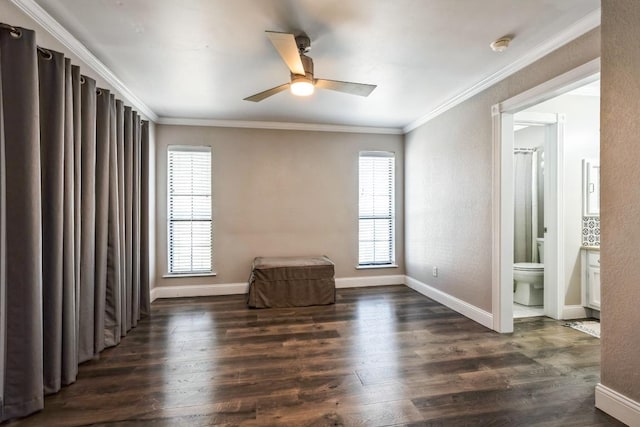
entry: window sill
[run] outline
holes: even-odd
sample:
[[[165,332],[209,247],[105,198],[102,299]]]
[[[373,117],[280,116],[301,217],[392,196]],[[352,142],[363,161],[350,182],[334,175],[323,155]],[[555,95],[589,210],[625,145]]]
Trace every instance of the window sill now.
[[[212,277],[217,275],[217,273],[215,272],[211,272],[207,273],[186,273],[182,274],[176,273],[168,273],[163,275],[162,277],[171,279],[174,278],[198,277]]]
[[[385,264],[381,265],[360,265],[356,266],[356,269],[360,270],[367,269],[374,269],[393,268],[398,268],[398,264]]]

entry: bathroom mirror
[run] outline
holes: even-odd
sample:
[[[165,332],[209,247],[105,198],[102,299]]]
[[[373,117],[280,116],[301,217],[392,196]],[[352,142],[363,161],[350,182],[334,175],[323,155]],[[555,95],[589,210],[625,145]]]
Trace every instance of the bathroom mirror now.
[[[599,216],[600,202],[600,170],[599,159],[583,159],[583,172],[582,176],[583,184],[583,216]]]

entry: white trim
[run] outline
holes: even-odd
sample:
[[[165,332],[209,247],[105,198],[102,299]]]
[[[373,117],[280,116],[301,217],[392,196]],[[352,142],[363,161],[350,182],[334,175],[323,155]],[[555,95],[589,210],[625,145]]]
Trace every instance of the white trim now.
[[[514,125],[513,114],[500,114],[498,108],[492,107],[494,143],[492,147],[493,154],[492,159],[493,178],[492,184],[492,296],[493,329],[502,333],[513,333],[513,290],[508,290],[501,283],[513,283],[513,254],[513,229],[514,225],[513,208],[513,168],[502,168],[503,159],[513,156],[513,148],[514,134],[512,130]],[[511,259],[503,254],[506,250],[511,252]],[[503,141],[503,136],[509,140]],[[496,144],[495,138],[499,139]],[[501,191],[504,187],[505,191]]]
[[[522,125],[539,127],[544,126],[548,124],[555,124],[558,120],[557,114],[552,113],[534,112],[526,111],[522,111],[514,114],[514,123],[517,125]]]
[[[506,261],[509,256],[506,248],[513,244],[508,237],[513,235],[508,231],[513,229],[512,194],[508,189],[512,187],[512,169],[503,167],[503,160],[508,158],[513,147],[512,140],[503,140],[503,134],[512,137],[513,132],[505,132],[505,129],[513,128],[513,113],[527,108],[598,79],[600,68],[600,58],[597,58],[548,81],[491,107],[493,121],[492,168],[493,172],[492,187],[492,310],[495,330],[501,332],[509,332],[513,331],[512,312],[512,304],[507,291],[510,286],[500,284],[512,282],[512,263]],[[556,310],[562,308],[559,303]],[[562,291],[558,288],[558,294]]]
[[[564,124],[567,118],[562,114],[557,114],[557,124],[545,125],[545,150],[548,154],[545,160],[547,173],[545,180],[545,217],[544,221],[549,231],[544,233],[545,242],[545,254],[549,252],[551,262],[547,262],[548,258],[545,257],[545,283],[550,284],[544,296],[544,307],[546,316],[561,320],[565,297],[566,281],[565,277],[564,212]],[[550,142],[556,145],[550,147]],[[546,251],[548,247],[551,251]]]
[[[165,273],[162,277],[162,278],[167,279],[176,279],[188,277],[213,277],[217,276],[217,272],[210,272],[206,273]]]
[[[534,87],[497,104],[498,112],[512,112],[519,111],[561,95],[599,79],[600,67],[600,58],[596,58],[582,65],[568,71],[539,85]]]
[[[372,276],[335,278],[336,288],[349,288],[396,285],[405,285],[475,321],[488,328],[493,328],[493,319],[492,314],[432,287],[408,276],[402,275],[387,275],[385,276]],[[248,292],[248,283],[232,283],[227,284],[186,285],[182,286],[163,286],[153,288],[150,293],[152,302],[159,298],[170,298],[225,295],[244,294]]]
[[[313,131],[376,134],[387,134],[402,135],[403,131],[399,128],[356,126],[327,124],[304,123],[282,122],[256,121],[230,120],[203,119],[161,117],[155,123],[166,125],[180,125],[191,126],[214,127],[237,128],[284,130]]]
[[[400,285],[405,285],[405,275],[386,275],[384,276],[372,276],[337,278],[335,280],[336,284],[336,288],[349,288],[364,287],[377,286]]]
[[[405,276],[406,281],[405,284],[412,289],[450,308],[476,322],[488,328],[493,329],[493,315],[488,312],[426,284],[409,276]]]
[[[188,297],[211,296],[227,295],[246,294],[248,291],[248,283],[231,283],[227,284],[213,284],[191,285],[157,286],[150,291],[151,301],[161,298],[171,298]],[[384,276],[374,276],[335,278],[336,288],[349,288],[375,286],[402,285],[405,283],[405,275],[386,275]]]
[[[587,314],[587,311],[585,307],[581,305],[568,305],[563,307],[562,312],[562,320],[583,319],[589,317]]]
[[[152,302],[159,298],[171,298],[190,297],[213,296],[243,294],[248,293],[248,283],[232,283],[228,284],[216,284],[194,285],[159,286],[152,289],[150,293]]]
[[[378,265],[358,265],[354,267],[358,270],[378,269],[391,268],[398,268],[400,267],[396,264],[382,264]]]
[[[640,403],[635,401],[616,391],[598,382],[595,389],[595,405],[596,407],[631,427],[640,427]]]
[[[158,120],[158,116],[120,80],[120,79],[83,44],[68,31],[39,5],[33,0],[11,0],[13,4],[46,30],[50,34],[61,43],[113,87],[141,113],[154,122]]]
[[[486,78],[480,81],[444,102],[423,116],[406,125],[403,129],[404,133],[408,133],[450,109],[458,105],[536,61],[562,46],[600,25],[601,15],[600,7],[584,17],[543,43],[532,49],[512,63]]]

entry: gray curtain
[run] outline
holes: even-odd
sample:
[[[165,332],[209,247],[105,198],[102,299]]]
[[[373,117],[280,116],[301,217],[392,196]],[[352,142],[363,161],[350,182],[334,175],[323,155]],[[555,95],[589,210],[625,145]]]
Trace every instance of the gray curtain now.
[[[38,55],[40,114],[40,141],[42,188],[42,220],[43,302],[43,331],[43,372],[45,393],[56,393],[61,387],[74,381],[77,373],[76,305],[74,231],[74,162],[71,64],[59,52],[44,51]]]
[[[148,161],[149,157],[149,125],[148,121],[144,121],[141,128],[140,155],[140,177],[141,181],[140,188],[140,227],[140,240],[139,262],[140,266],[140,288],[139,292],[140,300],[138,316],[148,316],[150,313],[150,297],[149,274],[149,218],[151,214],[149,207],[149,165]]]
[[[124,116],[125,118],[124,104],[120,101],[116,101],[116,138],[118,189],[118,218],[120,239],[120,279],[122,292],[120,292],[119,315],[118,324],[120,325],[121,335],[125,335],[128,329],[126,320],[127,308],[127,293],[126,291],[128,283],[127,278],[127,248],[125,216],[125,176],[124,143],[125,135]]]
[[[81,269],[82,265],[81,260],[81,252],[82,248],[81,243],[82,228],[81,224],[82,216],[82,162],[81,119],[82,115],[81,108],[81,92],[83,77],[82,79],[79,67],[71,65],[72,116],[71,118],[72,128],[66,131],[72,134],[73,139],[74,181],[74,217],[75,221],[74,228],[74,251],[75,257],[74,261],[75,301],[76,357],[79,364],[81,362],[79,353],[80,325],[80,297]]]
[[[11,29],[0,27],[0,67],[2,103],[2,162],[0,174],[4,177],[4,188],[2,204],[5,223],[3,236],[2,269],[2,316],[4,323],[4,335],[0,341],[3,345],[3,381],[0,412],[1,420],[30,413],[43,407],[44,382],[43,373],[42,244],[42,217],[39,126],[38,61],[34,32],[21,29]]]
[[[42,185],[41,189],[42,209],[42,263],[43,281],[42,298],[48,303],[43,305],[43,324],[52,326],[43,330],[44,392],[54,392],[58,390],[61,382],[62,330],[62,317],[63,281],[63,271],[64,183],[65,67],[64,57],[60,54],[47,53],[38,55],[38,66],[40,106],[40,148]]]
[[[120,297],[122,283],[121,264],[123,260],[121,256],[121,246],[120,200],[119,193],[117,140],[118,136],[116,100],[112,93],[109,103],[109,183],[108,219],[107,270],[104,337],[106,347],[117,345],[120,341],[121,332],[127,333],[121,330],[121,301]]]
[[[96,185],[95,189],[96,199],[96,229],[95,254],[96,258],[95,273],[95,282],[94,327],[95,345],[94,352],[97,354],[105,348],[105,306],[107,279],[107,271],[109,219],[109,178],[110,170],[109,166],[110,156],[110,94],[109,90],[97,89],[96,149]]]
[[[514,262],[533,262],[533,256],[532,246],[534,237],[532,233],[533,193],[532,183],[533,175],[533,153],[529,152],[514,152]]]
[[[125,296],[123,302],[125,330],[131,329],[133,323],[132,318],[132,312],[133,272],[132,268],[133,260],[133,235],[132,231],[133,225],[133,186],[132,182],[133,168],[134,122],[134,113],[130,107],[125,107],[124,112],[124,174],[125,212],[124,216],[125,240],[125,279],[124,292]]]
[[[137,326],[137,323],[140,318],[140,251],[140,198],[140,146],[141,130],[140,121],[135,112],[133,116],[134,132],[133,150],[132,181],[132,235],[131,239],[132,243],[132,266],[131,311],[132,326]]]
[[[73,383],[76,379],[78,368],[78,326],[79,306],[78,302],[79,292],[79,244],[80,240],[78,207],[81,203],[75,189],[80,185],[75,183],[77,161],[75,139],[76,124],[80,115],[80,110],[75,108],[73,100],[75,88],[80,86],[79,72],[74,75],[70,59],[65,59],[65,96],[64,141],[63,163],[64,167],[63,190],[63,207],[64,222],[63,229],[63,295],[62,318],[62,334],[61,385],[67,385]]]
[[[149,124],[107,90],[97,88],[95,80],[87,77],[62,54],[36,47],[34,31],[0,25],[0,421],[27,415],[44,407],[44,397],[75,381],[79,363],[92,359],[106,347],[116,345],[139,320],[141,314],[149,314],[148,239],[148,217],[148,164]]]
[[[79,363],[92,359],[94,355],[94,333],[95,275],[95,241],[96,237],[95,228],[95,170],[96,162],[95,158],[96,142],[96,84],[95,80],[82,76],[80,104],[81,112],[80,124],[81,166],[81,251],[80,276]]]

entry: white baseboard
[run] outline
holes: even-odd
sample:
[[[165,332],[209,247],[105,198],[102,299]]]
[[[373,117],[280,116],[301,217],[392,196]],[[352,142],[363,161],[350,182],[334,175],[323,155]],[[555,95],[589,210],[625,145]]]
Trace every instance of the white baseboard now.
[[[230,284],[216,284],[194,285],[172,286],[163,286],[153,288],[150,293],[152,302],[159,298],[172,298],[187,297],[210,296],[244,294],[248,292],[248,283],[232,283]]]
[[[402,275],[385,275],[383,276],[369,276],[336,278],[336,288],[348,288],[372,286],[400,285],[404,284],[422,294],[456,311],[488,328],[493,328],[493,318],[492,314],[483,310],[410,277]],[[225,295],[244,294],[248,292],[248,283],[231,283],[226,284],[185,285],[181,286],[166,286],[156,287],[151,290],[151,301],[161,298],[170,298]]]
[[[595,405],[596,407],[631,427],[640,427],[640,403],[633,400],[617,392],[610,388],[599,383],[595,389]]]
[[[153,288],[150,293],[152,302],[159,298],[173,298],[186,297],[209,296],[227,295],[244,294],[248,292],[248,283],[233,283],[229,284],[214,284],[194,285],[172,286],[163,286]],[[403,285],[405,281],[405,275],[388,275],[384,276],[374,276],[335,278],[336,288],[348,288],[372,286],[399,285]]]
[[[586,308],[580,305],[564,305],[562,313],[562,320],[581,319],[589,317]]]
[[[426,296],[448,307],[490,329],[493,329],[493,314],[488,312],[468,303],[430,286],[411,277],[405,276],[406,279],[405,284],[409,287]]]
[[[336,284],[336,288],[350,288],[361,287],[376,286],[399,285],[405,285],[405,275],[386,275],[384,276],[355,277],[337,278],[335,280]]]

